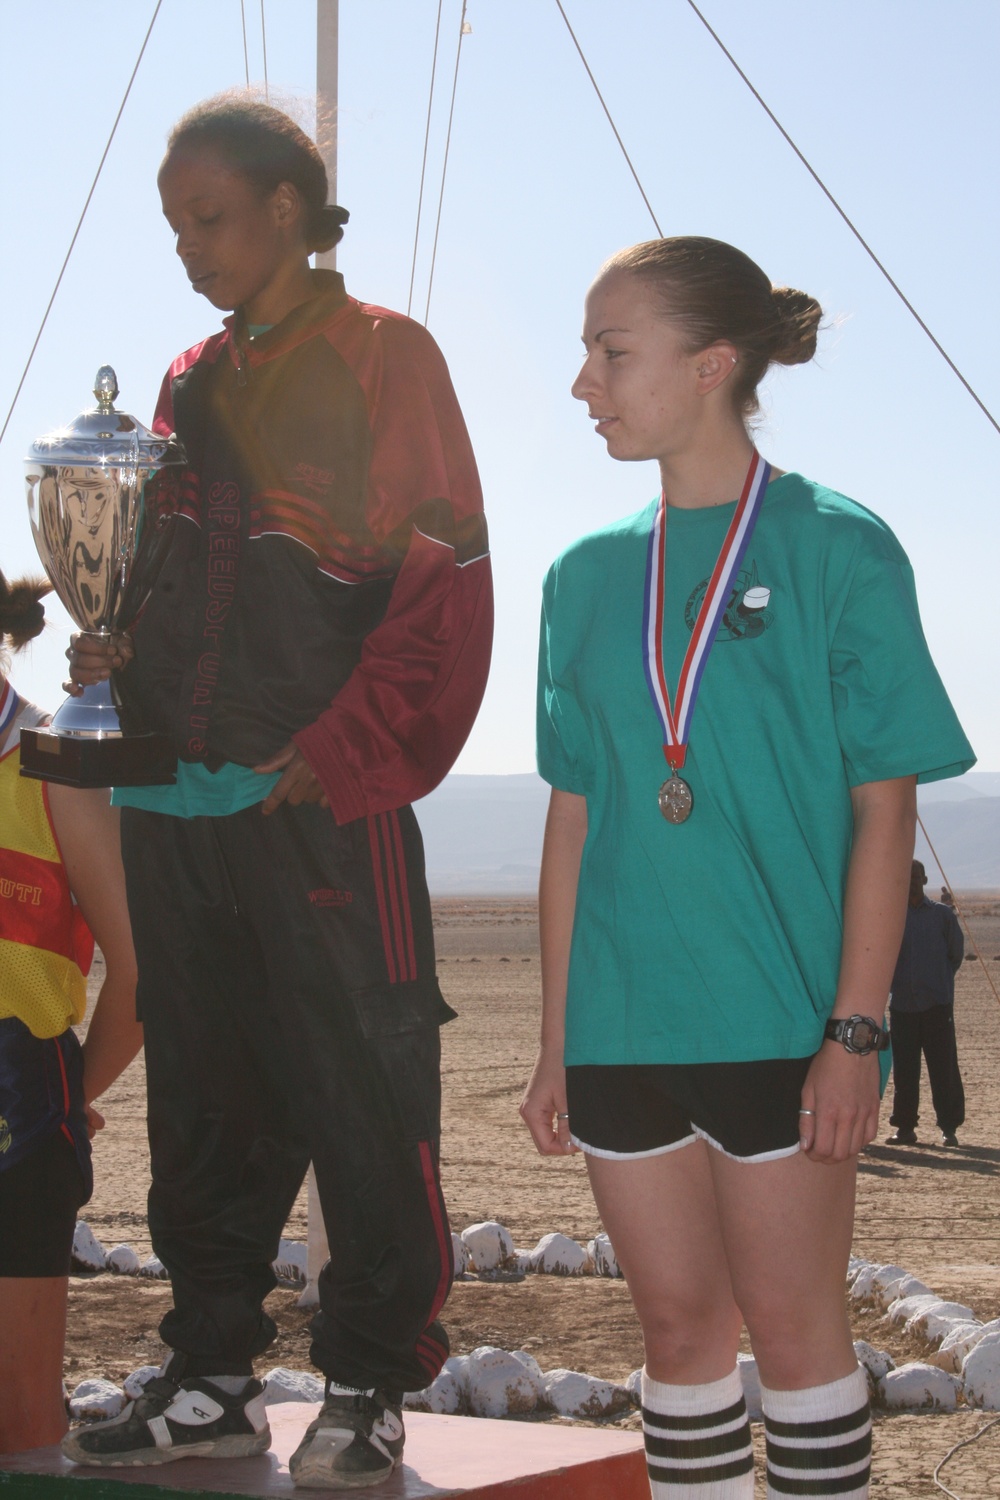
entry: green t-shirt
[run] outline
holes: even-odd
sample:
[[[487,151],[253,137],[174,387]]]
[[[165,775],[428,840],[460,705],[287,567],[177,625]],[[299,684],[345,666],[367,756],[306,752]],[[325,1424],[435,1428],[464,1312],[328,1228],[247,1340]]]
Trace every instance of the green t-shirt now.
[[[851,786],[912,774],[924,782],[962,774],[975,760],[927,651],[908,559],[885,523],[848,499],[789,473],[771,484],[704,672],[684,772],[695,800],[688,822],[670,826],[659,813],[656,794],[668,771],[642,665],[642,610],[648,536],[656,505],[579,541],[553,564],[544,587],[538,713],[538,770],[554,787],[586,796],[588,817],[571,951],[565,1056],[568,1064],[710,1062],[805,1056],[817,1051],[835,997],[841,944],[843,891],[852,837]],[[663,664],[672,695],[699,604],[735,505],[668,510]]]

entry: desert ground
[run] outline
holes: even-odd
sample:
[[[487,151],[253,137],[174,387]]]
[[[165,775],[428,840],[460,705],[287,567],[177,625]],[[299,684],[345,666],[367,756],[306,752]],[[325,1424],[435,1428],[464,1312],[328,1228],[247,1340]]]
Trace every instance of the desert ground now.
[[[444,1074],[443,1176],[453,1228],[492,1218],[509,1226],[518,1247],[530,1248],[550,1229],[587,1241],[600,1229],[581,1159],[541,1159],[520,1122],[516,1110],[534,1055],[538,1000],[537,916],[534,900],[448,899],[435,904],[441,984],[460,1017],[443,1031]],[[957,1149],[939,1148],[925,1077],[917,1148],[887,1147],[889,1103],[884,1103],[880,1139],[861,1159],[855,1253],[905,1267],[942,1296],[967,1304],[983,1321],[1000,1315],[1000,1006],[979,962],[967,962],[958,975],[956,1012],[969,1115]],[[529,1349],[545,1370],[559,1365],[618,1380],[642,1363],[641,1336],[622,1282],[533,1276],[494,1284],[473,1279],[456,1283],[444,1313],[455,1353],[486,1344]],[[105,1275],[72,1278],[66,1374],[70,1388],[87,1375],[120,1380],[134,1368],[162,1358],[156,1328],[170,1297],[166,1284]],[[147,1170],[143,1065],[140,1057],[101,1102],[108,1124],[95,1141],[95,1194],[83,1215],[106,1247],[129,1242],[144,1259],[150,1249],[145,1217]],[[882,1500],[922,1500],[942,1493],[930,1477],[947,1450],[985,1425],[989,1415],[965,1411],[949,1415],[879,1416],[872,1494]],[[1000,1496],[1000,1425],[950,1460],[941,1478],[960,1500]],[[307,1315],[295,1308],[297,1292],[279,1287],[268,1304],[280,1324],[279,1341],[259,1363],[308,1369]],[[1000,898],[969,895],[961,904],[994,985],[1000,990]],[[870,1309],[852,1309],[855,1333],[898,1358],[919,1358],[924,1347],[902,1337]],[[306,1209],[302,1193],[285,1232],[292,1239],[306,1239]]]

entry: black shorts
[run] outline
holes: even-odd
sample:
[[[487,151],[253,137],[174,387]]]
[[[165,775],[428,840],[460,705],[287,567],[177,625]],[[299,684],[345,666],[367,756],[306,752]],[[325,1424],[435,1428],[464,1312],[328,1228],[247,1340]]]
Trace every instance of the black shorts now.
[[[743,1162],[764,1161],[792,1155],[799,1150],[799,1113],[802,1087],[813,1057],[748,1062],[675,1065],[587,1065],[566,1067],[570,1135],[574,1143],[590,1155],[615,1159],[633,1159],[661,1154],[689,1144],[699,1138],[732,1159]]]
[[[86,1185],[76,1149],[62,1130],[52,1133],[14,1165],[0,1173],[0,1278],[59,1277],[68,1275],[77,1213],[86,1198]]]

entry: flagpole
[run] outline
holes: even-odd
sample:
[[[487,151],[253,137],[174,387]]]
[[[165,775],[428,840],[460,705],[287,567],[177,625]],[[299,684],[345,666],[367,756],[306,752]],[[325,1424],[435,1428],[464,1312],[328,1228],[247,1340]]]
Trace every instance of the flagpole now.
[[[337,135],[339,20],[339,0],[317,0],[317,66],[316,83],[318,144],[326,166],[328,181],[328,202],[337,202]],[[336,269],[336,247],[316,255],[316,266],[328,269]]]

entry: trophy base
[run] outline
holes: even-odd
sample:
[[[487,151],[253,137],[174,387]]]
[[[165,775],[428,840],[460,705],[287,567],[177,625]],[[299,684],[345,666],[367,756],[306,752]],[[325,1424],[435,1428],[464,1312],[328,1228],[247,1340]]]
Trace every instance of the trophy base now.
[[[176,755],[167,736],[159,734],[91,738],[55,733],[45,729],[24,729],[20,737],[20,775],[78,788],[105,788],[116,786],[173,785],[176,781]]]

